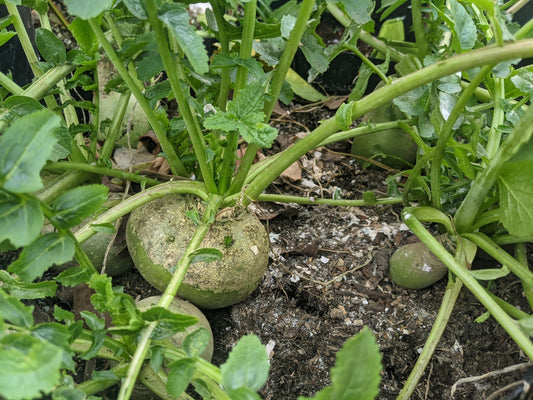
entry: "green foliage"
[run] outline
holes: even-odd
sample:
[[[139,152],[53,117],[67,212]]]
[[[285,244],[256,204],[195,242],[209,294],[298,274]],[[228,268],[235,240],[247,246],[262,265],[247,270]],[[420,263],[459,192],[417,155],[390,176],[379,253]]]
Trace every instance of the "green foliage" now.
[[[341,350],[337,353],[335,366],[331,370],[331,377],[332,385],[324,389],[311,398],[300,397],[299,400],[348,400],[352,399],[369,400],[375,399],[378,394],[378,388],[381,377],[381,357],[377,343],[373,334],[369,328],[364,327],[358,334],[346,341]]]

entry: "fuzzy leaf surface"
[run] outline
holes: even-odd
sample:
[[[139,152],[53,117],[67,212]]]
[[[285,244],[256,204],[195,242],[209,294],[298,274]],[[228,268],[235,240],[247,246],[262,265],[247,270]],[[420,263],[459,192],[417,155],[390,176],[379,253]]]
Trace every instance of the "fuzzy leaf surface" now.
[[[62,228],[70,228],[82,222],[86,218],[90,216],[100,209],[103,203],[107,200],[108,188],[102,185],[96,184],[77,187],[68,191],[56,199],[53,204],[55,214],[51,219],[53,223]]]
[[[476,42],[477,34],[476,25],[467,11],[457,0],[450,0],[451,12],[454,23],[454,28],[461,50],[469,50],[473,48]]]
[[[62,360],[62,350],[53,345],[20,333],[14,333],[5,337],[0,344],[0,384],[0,395],[11,400],[17,400],[37,398],[41,398],[42,392],[48,393],[58,384],[61,376],[60,371]]]
[[[178,3],[164,3],[161,8],[158,14],[158,18],[163,22],[172,33],[179,45],[186,55],[195,71],[199,74],[207,73],[209,69],[208,64],[208,57],[206,49],[200,36],[196,34],[195,28],[190,23],[190,15],[185,5]]]
[[[42,181],[39,174],[48,159],[57,140],[56,132],[61,126],[60,117],[48,110],[44,109],[16,120],[0,138],[0,186],[6,190],[15,193],[24,193],[37,191],[43,187]]]
[[[192,359],[184,358],[174,362],[169,365],[170,369],[168,374],[168,378],[166,386],[167,391],[171,396],[176,398],[183,394],[187,388],[193,377],[194,371],[194,362]]]
[[[7,239],[17,248],[27,245],[33,241],[39,234],[44,221],[44,217],[38,200],[24,197],[14,196],[0,190],[0,226],[7,227],[11,229],[0,229],[0,243]]]
[[[49,233],[39,237],[23,250],[18,259],[11,264],[8,268],[9,272],[17,274],[21,280],[29,283],[41,276],[48,268],[54,264],[60,265],[73,259],[75,247],[73,240],[69,237],[60,235],[56,233]]]
[[[261,388],[267,380],[269,368],[269,362],[265,347],[261,343],[258,337],[254,335],[247,335],[240,339],[230,353],[227,361],[221,366],[222,380],[223,386],[230,391],[236,391],[242,388],[249,389],[255,392]]]

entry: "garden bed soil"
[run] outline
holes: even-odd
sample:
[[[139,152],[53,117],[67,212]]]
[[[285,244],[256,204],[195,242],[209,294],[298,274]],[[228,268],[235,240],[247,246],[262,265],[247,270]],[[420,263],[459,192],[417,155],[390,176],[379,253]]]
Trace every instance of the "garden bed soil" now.
[[[329,371],[335,362],[335,355],[346,340],[368,325],[375,334],[384,360],[379,398],[385,400],[396,398],[417,358],[430,331],[446,287],[446,278],[429,288],[421,290],[404,290],[389,280],[387,274],[389,256],[400,246],[416,239],[400,219],[401,206],[349,207],[310,206],[258,203],[253,209],[262,220],[269,234],[271,244],[268,270],[260,285],[250,298],[239,304],[219,310],[204,310],[214,333],[215,349],[213,362],[217,365],[224,363],[230,350],[242,335],[256,334],[268,348],[271,367],[268,381],[260,393],[264,399],[295,399],[299,396],[311,396],[329,383]],[[524,369],[459,385],[452,398],[451,387],[461,379],[493,372],[528,361],[516,345],[491,317],[483,323],[474,321],[486,311],[467,290],[463,288],[443,337],[412,399],[483,399],[500,388],[521,379]],[[334,192],[343,199],[360,199],[365,191],[373,190],[379,198],[387,193],[385,180],[392,172],[374,168],[361,168],[361,162],[348,155],[350,143],[344,142],[311,152],[302,158],[295,169],[302,172],[301,180],[291,176],[281,178],[268,188],[268,192],[331,198]],[[280,131],[279,147],[287,146],[289,138],[312,129],[331,112],[326,108],[305,106],[283,113],[276,123]],[[58,298],[34,301],[37,321],[50,321],[54,303],[79,312],[88,305],[88,294],[79,294],[73,301],[68,290],[59,289]],[[112,280],[135,298],[140,299],[159,294],[135,270]],[[519,280],[509,278],[494,282],[493,291],[510,302],[524,307]],[[81,363],[78,374],[88,376],[94,366]],[[1,266],[9,265],[12,254],[0,254]],[[112,400],[115,392],[111,390],[103,396]]]

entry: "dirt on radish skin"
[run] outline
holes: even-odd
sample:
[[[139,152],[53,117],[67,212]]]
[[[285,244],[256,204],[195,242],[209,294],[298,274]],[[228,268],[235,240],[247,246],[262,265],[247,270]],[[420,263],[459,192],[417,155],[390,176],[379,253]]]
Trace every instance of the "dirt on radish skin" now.
[[[255,289],[263,277],[268,263],[268,237],[264,227],[254,215],[243,209],[232,209],[220,214],[202,242],[202,247],[219,249],[223,254],[222,260],[209,263],[202,262],[191,264],[179,291],[179,295],[201,308],[222,308],[239,302],[247,298]],[[200,216],[204,210],[202,204],[193,196],[169,195],[151,202],[133,211],[128,222],[127,233],[128,248],[138,270],[145,279],[160,291],[164,291],[171,278],[170,269],[176,265],[184,253],[196,227],[186,212],[197,212]]]

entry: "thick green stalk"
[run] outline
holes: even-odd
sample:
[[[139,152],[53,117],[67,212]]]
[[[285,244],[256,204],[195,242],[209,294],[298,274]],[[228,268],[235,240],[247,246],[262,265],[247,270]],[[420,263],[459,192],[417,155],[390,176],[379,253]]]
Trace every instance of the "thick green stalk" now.
[[[178,263],[175,271],[158,304],[159,307],[168,308],[175,297],[180,286],[192,261],[193,253],[200,248],[203,239],[214,221],[214,216],[220,204],[222,198],[218,196],[212,196],[202,217],[202,222],[197,228],[190,241],[182,257]],[[157,324],[157,320],[147,326],[141,336],[129,367],[127,375],[122,385],[119,393],[118,400],[127,400],[130,396],[137,378],[149,349],[150,340],[150,336]]]
[[[455,274],[486,308],[511,337],[529,358],[533,359],[533,345],[526,334],[518,327],[516,323],[491,297],[473,276],[465,266],[455,260],[453,256],[446,250],[418,220],[415,215],[417,209],[411,208],[407,208],[402,211],[402,218],[413,232],[432,252],[439,259]]]
[[[412,369],[408,378],[404,386],[398,396],[396,400],[408,400],[414,392],[440,340],[445,329],[462,286],[462,282],[454,277],[450,277],[435,322],[429,335],[425,343],[421,353]]]
[[[438,140],[433,152],[433,157],[431,163],[431,198],[433,207],[441,209],[441,184],[440,180],[441,172],[441,163],[450,138],[452,134],[454,125],[462,113],[468,101],[470,100],[476,89],[483,80],[492,70],[493,65],[488,65],[483,67],[464,90],[460,96],[443,126],[438,138]]]
[[[423,16],[421,4],[421,0],[411,0],[411,11],[413,24],[412,28],[414,32],[415,36],[415,40],[418,51],[418,58],[422,61],[428,52],[429,46],[426,37],[424,26]]]
[[[158,18],[154,0],[146,0],[146,10],[148,15],[148,19],[154,32],[159,52],[173,92],[178,103],[179,109],[187,128],[198,162],[207,190],[212,193],[217,193],[217,188],[214,180],[213,173],[207,161],[206,144],[201,131],[195,114],[191,112],[191,108],[188,102],[187,97],[182,87],[176,66],[176,61],[172,55],[164,28],[161,22]]]
[[[217,37],[220,44],[220,54],[225,55],[230,55],[229,41],[225,26],[226,22],[224,18],[225,9],[221,6],[219,2],[212,0],[210,3],[212,7],[218,29],[218,33]],[[220,89],[217,101],[217,105],[220,109],[225,110],[228,99],[230,84],[230,77],[231,67],[223,67],[221,70],[221,76]]]
[[[0,86],[1,86],[9,92],[14,95],[21,95],[24,91],[24,89],[22,88],[11,79],[5,74],[4,73],[0,71]]]
[[[533,273],[523,264],[518,261],[505,251],[494,243],[489,237],[482,233],[476,232],[478,233],[466,233],[462,236],[471,241],[481,248],[494,259],[506,267],[522,281],[523,285],[529,288],[533,288]]]
[[[511,132],[501,145],[487,166],[475,179],[468,193],[455,214],[455,224],[457,229],[460,233],[469,231],[476,220],[480,208],[486,196],[491,189],[498,178],[499,173],[504,163],[508,160],[521,148],[523,144],[527,143],[533,134],[533,107],[530,106],[525,112],[519,121]]]
[[[491,126],[488,136],[488,140],[486,148],[487,157],[490,161],[495,154],[499,147],[501,139],[501,131],[499,127],[503,124],[505,118],[505,114],[502,106],[502,102],[505,98],[505,92],[504,79],[500,78],[494,78],[494,93],[493,98],[494,104],[494,108]]]
[[[140,206],[160,197],[170,194],[176,193],[189,194],[193,194],[205,201],[209,200],[203,183],[195,181],[171,181],[171,182],[160,184],[127,198],[114,207],[100,214],[96,218],[76,232],[75,236],[78,241],[82,242],[93,236],[96,232],[91,225],[109,223],[129,213]]]
[[[176,153],[172,145],[167,138],[166,132],[148,103],[141,90],[137,85],[135,80],[131,76],[102,31],[97,21],[92,18],[89,23],[100,44],[124,81],[127,85],[139,103],[160,143],[163,150],[167,156],[168,162],[172,173],[179,176],[187,176],[188,172]]]
[[[398,204],[402,202],[402,199],[397,197],[381,198],[376,199],[371,203],[364,200],[331,199],[323,198],[311,198],[299,196],[280,195],[272,194],[262,194],[258,197],[257,201],[291,203],[311,205],[319,205],[323,204],[333,206],[343,206],[358,207],[371,205],[375,205]]]
[[[265,121],[269,122],[276,100],[278,99],[282,86],[295,54],[299,46],[301,38],[307,27],[307,23],[314,7],[314,0],[303,0],[301,4],[298,16],[293,29],[290,34],[286,45],[282,55],[274,73],[270,86],[269,92],[273,99],[264,105]],[[228,191],[228,194],[234,194],[241,190],[259,147],[254,144],[249,144],[236,175]]]
[[[85,182],[91,178],[91,174],[84,172],[80,170],[74,171],[63,174],[60,179],[53,184],[44,188],[35,194],[42,201],[49,204],[58,197],[66,191],[70,189],[78,186]]]
[[[75,66],[68,64],[57,66],[50,69],[41,76],[36,80],[27,88],[20,94],[24,96],[30,97],[34,99],[39,100],[50,90],[56,86],[58,82],[62,80],[67,75],[74,70]]]
[[[129,102],[129,100],[132,92],[126,91],[121,94],[116,106],[112,121],[109,127],[104,144],[100,150],[100,156],[98,162],[100,165],[111,157],[115,148],[116,142],[118,139],[122,129],[122,124]]]
[[[461,54],[444,61],[436,63],[398,79],[392,83],[374,91],[360,100],[352,103],[352,120],[360,117],[369,111],[389,102],[395,98],[425,84],[457,72],[489,64],[496,64],[501,61],[518,58],[533,56],[533,39],[528,39],[500,47],[492,46]],[[339,130],[334,117],[325,121],[306,137],[298,141],[294,145],[282,152],[276,165],[271,165],[248,186],[245,191],[245,201],[253,200],[288,167],[308,151],[314,148],[320,143]],[[529,126],[533,130],[533,122]]]
[[[527,254],[527,250],[525,244],[526,243],[520,243],[515,246],[515,258],[518,263],[522,264],[524,269],[528,271],[530,270],[528,262]],[[533,310],[533,287],[529,286],[523,282],[522,283],[523,289],[531,309]]]
[[[49,162],[43,169],[47,171],[78,171],[87,172],[91,174],[104,175],[115,177],[148,186],[154,186],[160,184],[160,181],[141,175],[117,169],[98,166],[86,163],[64,162]]]
[[[221,195],[226,192],[230,184],[235,165],[235,155],[237,151],[239,136],[238,132],[229,132],[226,137],[227,144],[224,150],[223,161],[218,187],[218,191]],[[244,9],[244,15],[243,30],[241,40],[239,57],[244,60],[252,58],[251,57],[255,26],[256,17],[257,1],[253,0],[245,4]],[[234,96],[245,87],[248,80],[248,68],[242,65],[238,66],[234,91]]]

